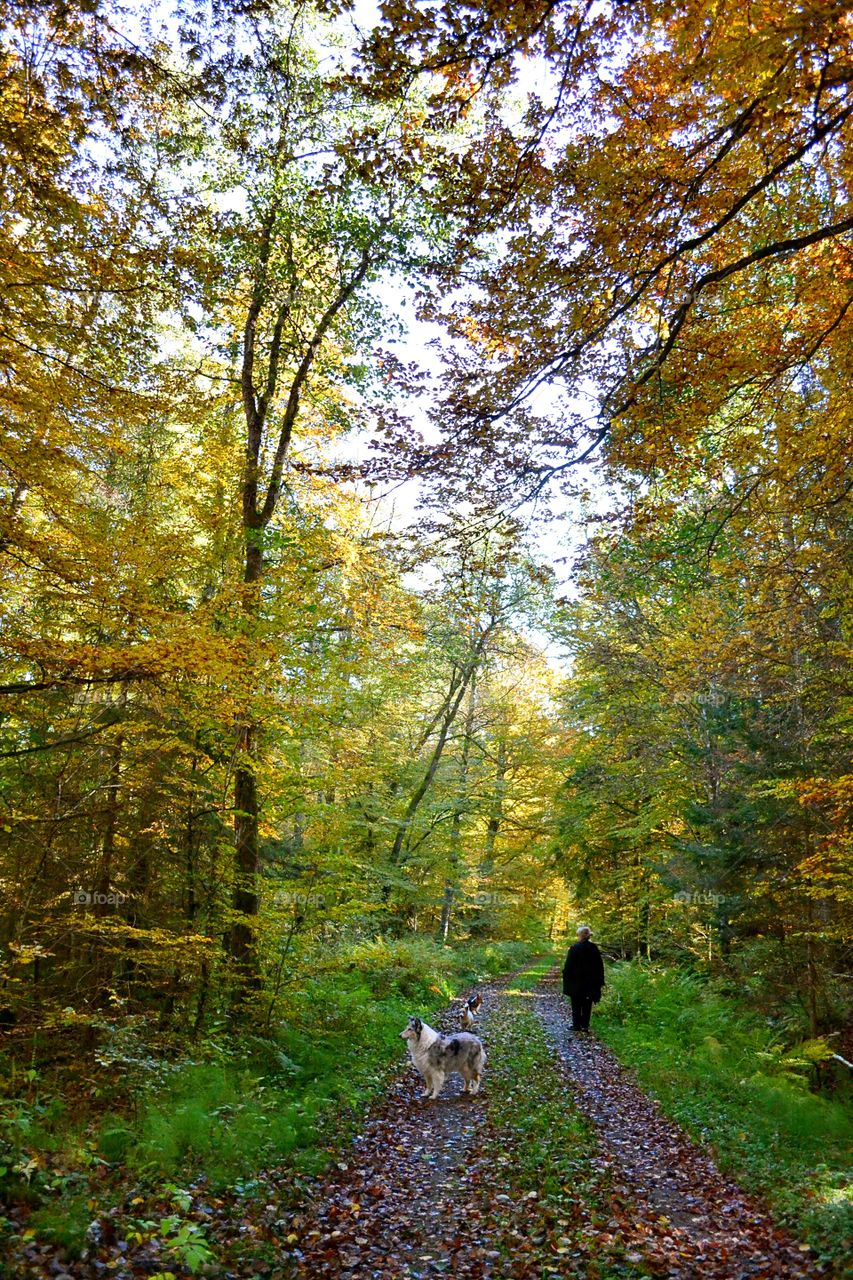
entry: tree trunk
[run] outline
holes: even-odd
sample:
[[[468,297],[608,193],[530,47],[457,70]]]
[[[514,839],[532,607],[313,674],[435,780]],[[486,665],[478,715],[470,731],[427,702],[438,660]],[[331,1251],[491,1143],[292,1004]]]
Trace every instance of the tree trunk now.
[[[254,985],[257,974],[254,919],[258,910],[257,876],[259,864],[258,818],[259,814],[255,773],[256,731],[253,725],[245,725],[241,728],[238,749],[245,762],[238,765],[235,774],[234,796],[235,804],[234,830],[235,834],[235,879],[232,904],[236,917],[231,932],[230,953],[249,985]]]
[[[98,917],[115,913],[115,902],[110,901],[120,809],[119,797],[123,762],[124,736],[120,730],[113,744],[106,748],[109,764],[104,826],[101,845],[101,853],[96,874],[94,912]],[[127,687],[122,685],[117,702],[123,714],[127,701]]]
[[[124,747],[124,734],[120,729],[114,742],[105,749],[108,763],[107,790],[100,854],[95,876],[93,914],[101,918],[115,914],[116,903],[112,896],[112,885],[115,868],[116,846],[120,815],[119,795],[121,790]],[[93,967],[92,988],[95,1004],[103,1006],[108,1002],[111,988],[117,975],[115,960],[106,949],[104,937],[98,937],[93,944]],[[118,702],[123,712],[127,699],[127,686],[121,686]],[[38,981],[39,966],[37,957],[33,970],[34,983]]]
[[[278,417],[277,440],[265,440],[269,415],[279,391],[283,347],[297,280],[293,271],[293,242],[281,240],[286,233],[276,226],[280,211],[275,203],[267,211],[258,228],[258,251],[251,297],[245,318],[240,383],[246,430],[246,448],[242,488],[242,523],[245,551],[244,584],[253,589],[246,592],[245,611],[249,635],[261,609],[260,585],[263,575],[263,539],[278,504],[291,439],[318,352],[336,318],[365,279],[371,264],[371,249],[365,246],[351,272],[338,282],[311,335],[302,335],[302,352]],[[228,949],[237,971],[236,997],[238,1004],[249,989],[259,986],[256,922],[258,912],[259,814],[256,775],[259,729],[249,710],[237,731],[238,760],[234,782],[235,875],[232,902],[235,917],[228,938]],[[284,252],[289,272],[287,293],[272,288],[271,267],[274,247]],[[272,328],[266,343],[266,360],[259,360],[259,322],[266,307]],[[261,487],[265,446],[273,444],[271,465]]]
[[[396,865],[399,861],[404,843],[414,817],[429,789],[437,771],[451,730],[469,686],[474,678],[484,655],[488,641],[496,625],[496,621],[493,617],[478,639],[469,662],[461,671],[461,677],[446,702],[438,738],[423,779],[411,798],[396,834],[390,857],[391,865]]]
[[[257,887],[259,864],[259,809],[256,778],[258,728],[250,720],[239,726],[234,786],[235,875],[232,902],[235,918],[231,929],[229,950],[238,972],[238,999],[247,990],[257,986],[259,977],[255,933],[255,918],[258,912],[259,898]],[[256,585],[261,579],[263,566],[260,532],[247,521],[244,582],[249,585]],[[257,600],[254,593],[246,605],[247,612],[253,620],[256,615]]]
[[[501,739],[498,745],[495,773],[495,788],[486,833],[483,856],[480,863],[479,873],[482,879],[489,879],[493,873],[495,845],[503,819],[503,804],[504,786],[508,765],[505,740]]]
[[[448,875],[445,881],[439,932],[439,942],[446,943],[448,939],[453,905],[459,885],[460,872],[463,862],[463,855],[461,835],[461,817],[467,805],[467,786],[469,766],[470,746],[473,733],[476,684],[476,673],[471,676],[465,723],[464,735],[459,768],[459,788],[451,825],[451,862]]]
[[[442,904],[442,910],[438,936],[438,940],[443,943],[446,943],[448,939],[451,915],[455,891],[453,881],[448,877],[445,882]]]
[[[229,952],[237,971],[236,994],[238,1003],[248,990],[256,988],[259,981],[255,920],[258,914],[259,898],[257,887],[259,864],[259,808],[256,778],[258,728],[249,717],[237,730],[237,761],[234,780],[234,828],[235,856],[232,907],[235,916],[229,936]],[[250,586],[258,583],[262,577],[263,565],[261,534],[253,517],[246,511],[244,518],[246,544],[244,582]],[[246,612],[251,620],[255,620],[258,604],[256,592],[246,601]]]

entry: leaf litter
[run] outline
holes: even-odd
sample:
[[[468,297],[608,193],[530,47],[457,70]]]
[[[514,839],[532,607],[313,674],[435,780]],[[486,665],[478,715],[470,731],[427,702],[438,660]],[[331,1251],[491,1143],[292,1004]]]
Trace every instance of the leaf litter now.
[[[667,1118],[598,1039],[574,1036],[553,974],[531,992],[513,990],[511,978],[481,986],[484,1008],[476,1026],[490,1056],[481,1093],[472,1099],[462,1094],[459,1077],[451,1077],[437,1102],[421,1101],[422,1081],[410,1063],[392,1080],[384,1098],[369,1111],[355,1141],[335,1151],[335,1161],[325,1174],[310,1179],[285,1168],[259,1170],[254,1199],[228,1193],[212,1196],[203,1177],[189,1187],[185,1218],[203,1227],[215,1254],[197,1273],[226,1280],[333,1280],[421,1280],[450,1274],[462,1280],[613,1280],[655,1276],[675,1280],[804,1280],[833,1274],[776,1223],[760,1204],[718,1171],[710,1155]],[[189,1273],[152,1240],[128,1244],[126,1226],[136,1196],[103,1219],[86,1255],[76,1261],[31,1240],[17,1253],[15,1278],[47,1276],[63,1280],[132,1279]],[[442,1030],[458,1030],[458,1009],[447,1009],[436,1022]]]
[[[534,994],[514,992],[505,982],[483,987],[484,1011],[477,1028],[491,1054],[481,1094],[468,1101],[457,1078],[450,1079],[437,1103],[420,1101],[421,1079],[411,1067],[370,1116],[346,1163],[318,1182],[308,1203],[293,1217],[292,1232],[299,1239],[291,1254],[294,1277],[356,1277],[360,1280],[417,1280],[451,1274],[464,1280],[499,1277],[509,1280],[554,1280],[565,1275],[598,1278],[641,1276],[717,1280],[801,1280],[830,1274],[752,1198],[718,1171],[711,1157],[665,1117],[608,1050],[594,1038],[574,1038],[553,975]],[[567,1185],[540,1190],[528,1187],[523,1168],[532,1158],[523,1122],[525,1109],[546,1092],[559,1146],[561,1124],[573,1145],[572,1114],[578,1111],[591,1124],[591,1143],[576,1157]],[[534,1078],[510,1079],[503,1072],[496,1041],[506,1042],[514,1021],[529,1014],[532,1005],[542,1023],[549,1055]],[[496,1109],[504,1114],[500,1125],[492,1117]],[[443,1028],[456,1029],[446,1013]]]

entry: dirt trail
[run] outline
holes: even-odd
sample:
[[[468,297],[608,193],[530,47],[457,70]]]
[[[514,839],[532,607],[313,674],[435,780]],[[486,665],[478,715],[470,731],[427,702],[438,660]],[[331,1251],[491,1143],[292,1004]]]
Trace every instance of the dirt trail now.
[[[372,1113],[354,1145],[351,1159],[342,1161],[332,1175],[320,1185],[307,1213],[296,1218],[292,1227],[300,1236],[301,1246],[295,1253],[298,1277],[351,1276],[408,1280],[446,1274],[463,1250],[467,1259],[482,1255],[484,1275],[491,1274],[489,1252],[478,1237],[480,1211],[475,1196],[482,1172],[474,1165],[468,1168],[468,1154],[476,1149],[486,1120],[487,1107],[482,1094],[474,1098],[463,1096],[461,1078],[451,1076],[437,1102],[422,1102],[423,1082],[412,1067],[395,1083],[384,1103]],[[503,999],[503,982],[480,986],[485,1003],[475,1031],[488,1042],[489,1021]],[[459,1029],[459,1008],[450,1008],[434,1021],[437,1028],[448,1032]],[[401,1039],[401,1056],[407,1052]]]
[[[573,1226],[554,1231],[554,1214],[512,1188],[512,1158],[493,1155],[501,1142],[489,1119],[489,1067],[481,1094],[472,1102],[461,1095],[461,1081],[453,1077],[436,1103],[420,1102],[421,1081],[411,1067],[372,1114],[349,1156],[317,1187],[311,1202],[292,1222],[299,1242],[291,1256],[298,1279],[349,1276],[364,1280],[412,1280],[441,1275],[502,1280],[570,1277],[658,1276],[674,1280],[808,1280],[826,1273],[737,1186],[718,1172],[712,1159],[667,1119],[600,1041],[572,1035],[554,976],[545,980],[533,995],[514,993],[510,982],[483,986],[484,1010],[476,1028],[486,1042],[522,1009],[535,1008],[554,1052],[553,1070],[566,1081],[566,1109],[575,1104],[596,1129],[599,1147],[588,1155],[601,1191],[598,1205],[576,1204]],[[448,1010],[438,1024],[458,1030],[457,1012]]]
[[[549,1040],[563,1063],[579,1110],[594,1123],[606,1158],[622,1180],[636,1206],[638,1227],[666,1220],[675,1255],[683,1261],[669,1275],[735,1278],[764,1276],[811,1277],[821,1274],[810,1260],[810,1251],[799,1246],[740,1187],[720,1173],[710,1155],[691,1141],[684,1131],[664,1116],[655,1102],[645,1094],[613,1054],[592,1035],[575,1035],[570,1028],[557,976],[551,976],[539,985],[537,1008]]]

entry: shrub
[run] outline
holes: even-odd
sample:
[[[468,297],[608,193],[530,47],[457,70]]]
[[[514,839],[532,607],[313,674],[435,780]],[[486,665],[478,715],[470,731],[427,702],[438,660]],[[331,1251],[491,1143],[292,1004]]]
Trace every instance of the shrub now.
[[[87,1232],[91,1216],[85,1195],[66,1198],[56,1203],[51,1203],[33,1211],[29,1220],[29,1227],[38,1239],[62,1248],[70,1259],[79,1257],[85,1247]]]

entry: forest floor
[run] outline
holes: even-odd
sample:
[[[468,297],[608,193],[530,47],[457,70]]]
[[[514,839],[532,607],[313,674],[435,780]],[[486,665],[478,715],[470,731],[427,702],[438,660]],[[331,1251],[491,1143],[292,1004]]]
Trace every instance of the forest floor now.
[[[292,1218],[294,1276],[384,1280],[441,1276],[527,1278],[649,1276],[737,1280],[741,1277],[813,1277],[824,1274],[808,1247],[790,1238],[755,1200],[718,1171],[709,1152],[698,1147],[666,1117],[596,1036],[575,1036],[553,972],[533,986],[521,979],[481,987],[485,1006],[477,1027],[490,1053],[483,1090],[473,1101],[462,1095],[460,1079],[453,1077],[436,1103],[420,1101],[421,1080],[412,1067],[394,1083],[385,1102],[372,1112],[349,1156],[315,1187],[311,1201]],[[459,1027],[450,1010],[439,1021],[447,1031]]]
[[[253,1194],[241,1200],[244,1190],[214,1196],[202,1177],[186,1191],[178,1226],[151,1222],[129,1231],[139,1196],[102,1221],[83,1258],[72,1262],[30,1239],[3,1276],[85,1280],[183,1277],[191,1272],[227,1280],[322,1280],[338,1276],[364,1280],[420,1280],[449,1274],[464,1280],[537,1280],[660,1277],[682,1280],[832,1276],[810,1249],[792,1238],[757,1201],[719,1172],[709,1150],[696,1146],[638,1086],[630,1073],[594,1035],[574,1036],[555,973],[540,968],[480,986],[484,1004],[476,1027],[489,1056],[483,1086],[475,1099],[462,1095],[459,1077],[451,1078],[437,1102],[421,1101],[422,1084],[400,1040],[400,1068],[381,1101],[369,1111],[353,1143],[337,1147],[331,1169],[316,1178],[295,1178],[283,1169],[259,1171]],[[458,1006],[436,1019],[444,1031],[458,1030]],[[172,1231],[172,1246],[161,1244],[164,1231]]]

